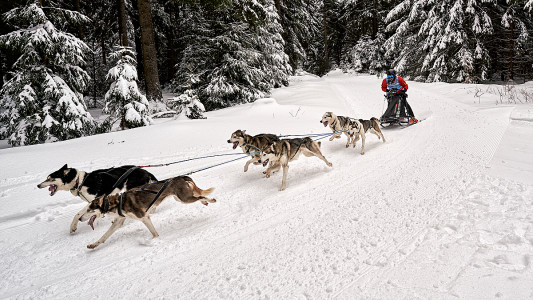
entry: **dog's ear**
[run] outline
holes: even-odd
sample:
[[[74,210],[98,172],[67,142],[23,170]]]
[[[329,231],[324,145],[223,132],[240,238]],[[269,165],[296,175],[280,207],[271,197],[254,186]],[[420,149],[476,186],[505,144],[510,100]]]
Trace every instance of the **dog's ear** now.
[[[246,130],[242,130],[243,136],[246,132]]]
[[[63,170],[68,168],[67,164],[66,164],[59,170]]]

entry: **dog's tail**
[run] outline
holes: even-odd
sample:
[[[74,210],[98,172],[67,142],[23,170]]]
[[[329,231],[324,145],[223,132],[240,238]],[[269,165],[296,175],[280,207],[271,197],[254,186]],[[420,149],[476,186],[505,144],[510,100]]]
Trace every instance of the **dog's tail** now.
[[[374,121],[377,127],[378,129],[380,124],[380,123],[378,119],[374,117],[373,118],[372,116],[371,121]]]
[[[194,184],[193,195],[193,196],[198,197],[204,197],[212,193],[215,189],[214,187],[208,188],[210,189],[203,190],[199,188],[195,185]]]

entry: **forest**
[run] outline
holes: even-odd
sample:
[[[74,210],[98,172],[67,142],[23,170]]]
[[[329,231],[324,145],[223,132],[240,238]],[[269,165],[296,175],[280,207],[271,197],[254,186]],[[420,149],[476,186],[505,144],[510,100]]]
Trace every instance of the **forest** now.
[[[267,95],[274,88],[288,85],[290,76],[305,72],[322,76],[335,69],[374,74],[393,68],[404,78],[421,82],[484,83],[521,82],[533,79],[533,0],[236,0],[90,0],[2,0],[0,27],[0,139],[7,139],[11,147],[63,140],[121,129],[150,125],[154,118],[184,114],[190,118],[203,118],[203,112],[254,101]],[[96,121],[89,111],[97,108],[109,116],[103,121]],[[178,96],[166,99],[162,96],[165,90]]]

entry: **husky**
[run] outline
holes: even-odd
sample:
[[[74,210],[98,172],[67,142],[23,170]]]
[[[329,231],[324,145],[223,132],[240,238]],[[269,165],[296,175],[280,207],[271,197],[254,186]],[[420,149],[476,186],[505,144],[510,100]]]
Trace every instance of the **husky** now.
[[[346,149],[351,144],[352,136],[349,132],[352,127],[359,124],[355,124],[355,121],[359,122],[358,121],[348,117],[342,116],[337,116],[331,112],[325,112],[320,121],[325,127],[329,125],[329,126],[333,133],[337,132],[337,134],[332,135],[329,139],[329,142],[336,138],[340,138],[343,131],[347,138]]]
[[[278,135],[270,134],[260,134],[253,136],[246,134],[246,130],[236,130],[227,141],[229,143],[233,143],[233,149],[236,149],[238,145],[241,147],[244,153],[251,153],[251,159],[247,161],[244,167],[244,172],[247,172],[249,166],[252,162],[255,165],[261,164],[259,163],[260,155],[260,151],[264,149],[270,145],[275,141],[279,141]]]
[[[283,166],[283,176],[281,188],[278,190],[283,191],[286,187],[286,180],[289,168],[288,163],[291,161],[297,160],[301,153],[308,157],[315,156],[319,158],[325,162],[327,166],[332,167],[332,163],[327,160],[322,154],[320,150],[321,143],[314,141],[308,137],[303,138],[284,139],[273,143],[261,152],[261,158],[259,162],[266,166],[269,162],[271,163],[268,169],[264,172],[269,179],[271,172],[276,172]]]
[[[365,120],[361,119],[357,120],[362,124],[365,134],[368,132],[375,134],[378,138],[378,139],[382,138],[383,142],[386,142],[385,138],[381,130],[380,129],[380,123],[378,119],[374,117],[373,117],[369,120]]]
[[[94,231],[93,223],[96,218],[102,218],[107,214],[115,217],[115,220],[109,229],[99,240],[94,243],[87,245],[87,248],[92,249],[103,243],[117,230],[123,225],[126,219],[140,220],[149,230],[155,238],[159,236],[151,222],[150,215],[157,206],[166,198],[171,196],[177,201],[188,204],[198,201],[207,206],[210,203],[215,203],[216,199],[205,198],[212,193],[214,188],[203,190],[199,188],[189,176],[178,176],[164,181],[147,184],[139,189],[135,188],[127,191],[119,195],[104,195],[98,197],[90,203],[87,210],[79,219],[83,222],[87,221]]]
[[[62,168],[50,174],[45,181],[36,186],[41,189],[47,187],[50,192],[50,196],[54,196],[57,191],[70,191],[74,196],[78,196],[90,204],[96,198],[105,195],[112,195],[148,183],[157,181],[156,177],[147,171],[139,168],[130,170],[136,166],[129,165],[97,170],[90,172],[80,171],[73,168],[69,168],[66,163]],[[70,227],[70,233],[74,233],[77,229],[77,226],[80,216],[86,212],[89,206],[89,204],[75,215]],[[116,182],[126,173],[131,171],[121,182]]]

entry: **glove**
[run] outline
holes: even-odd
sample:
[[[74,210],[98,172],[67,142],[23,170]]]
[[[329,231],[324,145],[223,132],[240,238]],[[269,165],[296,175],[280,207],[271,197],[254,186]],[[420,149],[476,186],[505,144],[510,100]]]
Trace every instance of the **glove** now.
[[[389,93],[390,90],[387,88],[385,92]]]

